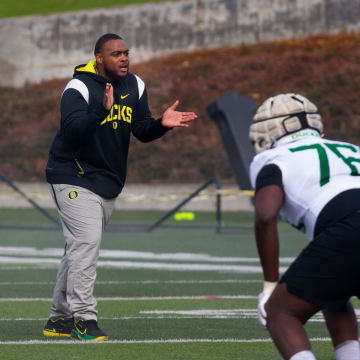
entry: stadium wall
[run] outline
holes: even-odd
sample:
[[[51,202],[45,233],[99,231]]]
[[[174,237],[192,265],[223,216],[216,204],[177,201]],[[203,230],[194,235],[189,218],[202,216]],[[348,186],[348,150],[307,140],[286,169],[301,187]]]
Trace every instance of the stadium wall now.
[[[129,183],[124,188],[121,194],[117,199],[115,204],[115,208],[121,210],[170,210],[174,208],[199,188],[202,184],[163,184],[157,186],[153,184],[133,184]],[[221,207],[223,211],[253,211],[253,206],[250,192],[241,191],[237,185],[231,184],[222,185]],[[42,207],[50,209],[55,209],[56,207],[50,193],[49,188],[47,183],[30,182],[22,183],[17,182],[16,186],[32,200]],[[205,189],[182,208],[181,211],[216,211],[216,191],[215,186],[210,186]],[[0,181],[0,208],[28,208],[33,207],[20,194],[12,190],[4,183]]]
[[[20,86],[27,82],[39,82],[46,79],[70,77],[74,66],[88,61],[92,54],[94,43],[101,34],[108,32],[114,32],[122,35],[131,49],[133,62],[143,61],[153,57],[181,51],[186,51],[200,48],[237,45],[243,43],[264,42],[279,39],[300,37],[312,34],[336,32],[343,30],[357,32],[360,28],[360,7],[358,1],[350,0],[185,0],[179,1],[64,13],[45,16],[32,16],[0,20],[0,85],[13,86]]]

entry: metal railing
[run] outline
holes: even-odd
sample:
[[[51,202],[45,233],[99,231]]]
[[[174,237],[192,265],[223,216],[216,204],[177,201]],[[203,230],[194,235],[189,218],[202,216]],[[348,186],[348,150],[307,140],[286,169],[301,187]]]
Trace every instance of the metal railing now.
[[[60,222],[45,209],[43,208],[33,200],[31,199],[23,192],[12,182],[4,176],[0,174],[0,180],[2,181],[18,193],[29,202],[32,206],[46,217],[52,222],[58,226],[59,228],[60,226]]]
[[[224,227],[222,220],[221,205],[222,188],[220,182],[215,178],[211,178],[171,210],[169,211],[158,220],[150,226],[143,224],[144,225],[139,224],[133,225],[119,226],[115,224],[112,226],[110,225],[108,230],[119,231],[123,230],[134,231],[134,230],[141,231],[152,231],[161,225],[165,227],[167,226],[161,224],[178,211],[182,207],[189,202],[210,185],[214,184],[216,188],[216,233],[220,233]],[[0,228],[11,230],[21,229],[26,230],[60,230],[61,228],[59,221],[51,214],[47,210],[43,208],[33,200],[31,199],[12,182],[1,174],[0,177],[0,181],[2,181],[18,193],[38,211],[52,222],[55,226],[51,227],[37,226],[31,226],[1,225]],[[209,225],[198,226],[194,225],[190,227],[209,228]]]

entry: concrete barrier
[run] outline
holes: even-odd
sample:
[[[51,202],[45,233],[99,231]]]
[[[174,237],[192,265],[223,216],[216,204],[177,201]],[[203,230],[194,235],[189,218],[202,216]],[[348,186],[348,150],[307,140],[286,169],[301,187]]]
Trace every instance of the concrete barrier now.
[[[203,184],[175,184],[171,185],[167,184],[156,185],[152,184],[126,184],[122,192],[116,201],[115,208],[122,210],[171,210],[201,186]],[[231,185],[227,184],[222,186],[222,209],[225,211],[253,211],[253,206],[251,200],[251,195],[247,192],[241,191],[237,185]],[[56,208],[47,183],[16,183],[16,186],[32,200],[44,208],[52,209]],[[182,210],[197,211],[216,211],[216,191],[215,186],[209,186],[182,208]],[[30,203],[19,194],[11,189],[4,183],[0,183],[0,208],[27,208],[31,207]]]
[[[184,0],[172,2],[159,3],[56,14],[48,16],[35,16],[4,19],[0,21],[0,85],[20,86],[27,82],[39,82],[46,79],[70,77],[74,66],[86,62],[91,58],[95,41],[102,33],[113,32],[120,34],[131,48],[133,62],[148,60],[153,57],[175,52],[207,47],[227,46],[303,36],[311,34],[335,32],[342,30],[360,30],[360,2],[352,0]]]

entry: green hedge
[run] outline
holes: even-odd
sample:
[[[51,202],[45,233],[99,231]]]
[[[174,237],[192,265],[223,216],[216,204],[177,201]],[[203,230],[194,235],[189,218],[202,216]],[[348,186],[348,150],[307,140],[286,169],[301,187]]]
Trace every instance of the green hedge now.
[[[0,3],[0,18],[34,15],[47,14],[80,10],[118,6],[155,2],[170,1],[168,0],[60,0],[37,0],[33,1],[25,0],[15,0],[17,1],[2,0]]]

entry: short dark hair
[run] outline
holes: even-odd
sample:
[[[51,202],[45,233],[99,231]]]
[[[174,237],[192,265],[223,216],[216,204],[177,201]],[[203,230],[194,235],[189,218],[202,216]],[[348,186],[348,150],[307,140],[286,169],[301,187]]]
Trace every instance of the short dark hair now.
[[[112,33],[109,33],[102,35],[96,42],[94,50],[94,54],[96,57],[96,54],[100,53],[104,44],[108,41],[113,40],[123,40],[119,35]]]

